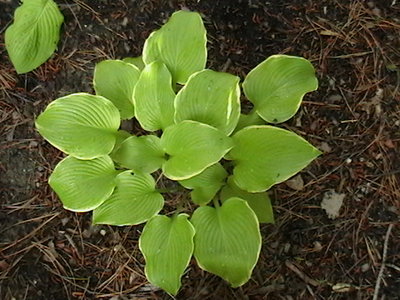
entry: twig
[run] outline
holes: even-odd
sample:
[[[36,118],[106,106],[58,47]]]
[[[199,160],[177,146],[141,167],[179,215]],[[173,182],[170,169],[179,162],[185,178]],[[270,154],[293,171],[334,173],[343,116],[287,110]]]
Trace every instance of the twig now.
[[[385,268],[387,253],[388,244],[391,231],[392,231],[393,225],[394,224],[390,224],[386,233],[384,244],[383,252],[382,261],[381,267],[379,272],[378,275],[374,291],[373,300],[377,300],[378,298],[380,286],[383,275],[384,270]]]
[[[287,260],[286,262],[285,260],[285,265],[305,282],[315,287],[319,286],[320,285],[316,280],[312,279],[297,268],[294,264]]]

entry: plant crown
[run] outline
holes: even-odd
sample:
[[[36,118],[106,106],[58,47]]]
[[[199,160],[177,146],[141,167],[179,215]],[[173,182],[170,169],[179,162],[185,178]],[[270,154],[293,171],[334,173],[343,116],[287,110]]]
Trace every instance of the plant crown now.
[[[313,66],[304,58],[285,55],[273,55],[254,68],[246,77],[242,85],[245,96],[255,106],[249,114],[241,113],[240,78],[230,74],[206,69],[206,31],[199,13],[178,10],[171,16],[167,23],[148,37],[141,57],[102,61],[96,65],[94,73],[94,88],[97,94],[75,93],[52,101],[36,121],[36,128],[47,141],[68,155],[55,168],[48,182],[58,195],[66,209],[78,212],[93,211],[94,224],[133,225],[147,222],[138,242],[146,262],[145,273],[150,282],[175,296],[181,285],[181,278],[193,254],[200,268],[222,277],[234,287],[241,286],[248,281],[259,256],[261,245],[259,223],[273,223],[274,219],[270,199],[266,191],[276,184],[284,181],[301,170],[320,154],[319,150],[294,133],[265,123],[282,123],[296,114],[303,96],[308,92],[316,90],[318,85]],[[185,213],[185,196],[172,217],[160,214],[164,205],[163,190],[158,186],[152,174],[161,170],[162,175],[190,191],[190,199],[197,207],[191,217]],[[120,129],[121,120],[133,118],[137,119],[143,129],[150,131],[148,135],[137,136]]]

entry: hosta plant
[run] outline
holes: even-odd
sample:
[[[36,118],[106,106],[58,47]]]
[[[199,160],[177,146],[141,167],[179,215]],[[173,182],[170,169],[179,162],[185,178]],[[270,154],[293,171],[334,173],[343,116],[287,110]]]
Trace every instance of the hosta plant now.
[[[304,95],[318,87],[312,64],[304,58],[274,54],[254,68],[240,85],[240,78],[231,74],[206,69],[206,32],[200,15],[194,12],[178,11],[158,30],[152,33],[146,41],[142,57],[119,60],[106,60],[97,64],[94,73],[94,95],[80,92],[54,100],[36,120],[36,128],[47,141],[68,155],[55,168],[48,181],[67,209],[78,212],[93,211],[93,223],[122,226],[145,223],[138,245],[145,259],[145,274],[150,282],[171,294],[177,294],[181,284],[181,278],[193,255],[200,268],[220,276],[236,288],[247,282],[258,259],[261,246],[260,223],[273,223],[274,219],[270,200],[267,191],[274,185],[284,181],[301,170],[321,153],[301,137],[292,132],[267,124],[284,122],[295,114]],[[176,197],[182,200],[174,212],[164,210],[164,194],[167,180],[176,181],[182,189]],[[121,120],[135,118],[149,134],[140,136],[120,129]],[[241,86],[246,97],[255,106],[247,115],[241,111]],[[196,208],[190,217],[187,207]],[[192,201],[194,205],[185,205],[185,201]]]

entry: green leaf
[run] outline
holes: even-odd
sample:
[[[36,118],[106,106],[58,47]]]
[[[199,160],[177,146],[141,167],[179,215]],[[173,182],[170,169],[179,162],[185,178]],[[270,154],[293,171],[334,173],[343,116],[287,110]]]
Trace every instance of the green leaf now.
[[[248,74],[243,84],[244,93],[250,101],[254,104],[258,114],[265,120],[272,123],[278,123],[283,122],[291,118],[297,111],[305,94],[317,89],[318,83],[313,66],[309,61],[303,58],[299,57],[283,55],[273,55],[261,63]]]
[[[165,152],[171,157],[164,163],[163,168],[164,175],[170,179],[175,180],[184,180],[199,174],[208,167],[219,161],[233,146],[231,139],[214,127],[194,121],[184,121],[180,123],[169,127],[164,132],[161,138],[161,142]]]
[[[246,127],[256,125],[264,125],[265,123],[265,121],[259,116],[255,110],[254,110],[247,114],[240,114],[239,121],[234,131],[234,133]]]
[[[201,17],[198,13],[185,11],[179,11],[172,14],[167,23],[163,25],[160,29],[152,33],[145,42],[143,52],[143,60],[146,65],[154,61],[161,61],[166,65],[171,73],[175,83],[185,84],[191,74],[192,74],[205,68],[207,52],[206,45],[206,32]]]
[[[113,157],[115,153],[119,148],[124,141],[128,138],[132,136],[130,133],[124,130],[118,130],[115,136],[116,136],[116,141],[114,147],[112,151],[109,155],[111,156],[109,157]]]
[[[165,128],[174,123],[174,104],[175,94],[172,88],[172,80],[171,75],[166,66],[160,62],[152,62],[143,69],[134,91],[135,115],[141,125],[145,130],[154,131]]]
[[[62,151],[72,156],[83,159],[90,159],[109,154],[112,150],[116,141],[116,133],[120,125],[120,116],[118,110],[110,101],[103,97],[99,96],[95,96],[83,93],[76,93],[60,98],[50,103],[44,112],[40,114],[36,121],[36,127],[41,135],[51,144]]]
[[[217,208],[213,208],[208,206],[198,208],[194,213],[191,220],[196,232],[194,240],[195,247],[194,254],[198,264],[203,269],[217,275],[229,282],[234,287],[241,286],[249,280],[253,269],[257,262],[261,247],[261,237],[257,217],[244,200],[237,198],[230,198],[224,202],[222,206]]]
[[[134,225],[142,223],[154,216],[162,209],[164,202],[162,195],[155,190],[155,182],[152,176],[147,174],[134,174],[130,171],[126,171],[119,174],[116,178],[116,187],[110,198],[108,199],[93,211],[93,222],[96,224],[105,224],[122,226],[125,225]]]
[[[18,74],[29,72],[47,61],[56,49],[59,38],[60,29],[63,22],[63,16],[60,11],[55,2],[51,0],[25,0],[20,7],[15,10],[14,19],[14,23],[5,31],[5,45],[10,58]]]
[[[240,98],[239,77],[227,73],[211,71],[207,69],[194,74],[189,79],[185,87],[181,89],[177,95],[175,102],[175,122],[178,123],[185,120],[191,120],[196,121],[210,125],[219,129],[228,135],[234,130],[238,122],[240,114]]]
[[[234,147],[229,154],[229,159],[234,160],[235,166],[233,172],[233,177],[236,183],[240,188],[249,192],[262,192],[267,190],[273,185],[284,181],[292,176],[304,168],[314,159],[321,154],[321,152],[295,133],[286,130],[271,126],[263,125],[265,126],[252,126],[242,129],[233,136],[234,143]]]
[[[131,136],[121,143],[120,147],[116,150],[112,156],[113,160],[122,166],[132,170],[135,172],[144,173],[152,173],[160,168],[165,160],[165,154],[162,149],[160,140],[157,136],[151,135],[145,136]]]
[[[93,83],[96,94],[103,96],[111,101],[118,109],[120,111],[121,119],[129,119],[134,116],[133,93],[134,88],[139,78],[140,72],[138,68],[131,64],[120,60],[104,60],[97,64],[95,68]]]
[[[185,180],[179,181],[180,184],[186,188],[194,190],[191,193],[191,198],[193,202],[199,205],[205,205],[211,201],[223,185],[224,181],[228,174],[222,166],[222,165],[218,163],[209,167],[199,174],[195,176]]]
[[[145,65],[143,61],[142,56],[137,56],[139,57],[127,57],[122,60],[123,61],[127,63],[131,64],[135,66],[141,71],[144,69]]]
[[[57,193],[65,208],[72,211],[83,212],[93,210],[102,204],[112,193],[116,185],[115,178],[118,173],[114,168],[114,165],[110,157],[104,156],[91,160],[82,160],[69,156],[58,163],[53,172],[49,178],[49,183],[53,190]]]
[[[243,190],[238,187],[234,181],[232,177],[229,177],[226,185],[222,189],[220,195],[222,201],[226,200],[233,197],[237,197],[242,199],[246,201],[257,216],[259,223],[274,223],[274,215],[272,206],[271,201],[267,192],[257,193],[250,193]]]
[[[190,261],[193,251],[193,237],[195,233],[194,228],[188,220],[186,214],[180,214],[171,218],[164,216],[156,216],[148,221],[139,240],[139,247],[144,256],[146,262],[145,273],[148,280],[153,284],[163,289],[172,295],[176,295],[181,285],[181,278]]]

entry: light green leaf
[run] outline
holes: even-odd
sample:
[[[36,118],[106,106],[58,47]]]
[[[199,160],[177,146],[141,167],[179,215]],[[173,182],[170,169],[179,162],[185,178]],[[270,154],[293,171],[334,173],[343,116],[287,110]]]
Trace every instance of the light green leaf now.
[[[226,200],[233,197],[237,197],[242,199],[246,201],[257,216],[259,223],[274,223],[274,215],[272,206],[271,201],[267,192],[257,193],[250,193],[243,190],[238,187],[234,181],[232,177],[229,177],[226,185],[222,189],[220,195],[222,201]]]
[[[305,94],[317,89],[318,83],[313,66],[309,61],[303,58],[299,57],[284,55],[273,55],[261,63],[248,74],[243,84],[244,93],[250,101],[254,104],[258,114],[267,122],[278,123],[283,122],[291,118],[297,111]]]
[[[5,45],[10,58],[18,74],[29,72],[47,61],[56,49],[59,38],[60,29],[63,22],[63,16],[60,11],[55,2],[51,0],[25,0],[20,7],[15,10],[14,19],[14,23],[5,31]]]
[[[162,209],[164,202],[162,195],[155,190],[155,182],[152,176],[147,174],[134,174],[130,171],[126,171],[119,174],[116,178],[116,187],[110,198],[108,199],[93,211],[93,222],[96,224],[105,224],[122,226],[125,225],[134,225],[142,223],[154,216]]]
[[[112,155],[113,160],[122,166],[132,170],[135,172],[144,173],[151,173],[160,168],[165,160],[165,153],[163,152],[160,139],[157,136],[151,135],[145,136],[132,136],[123,141],[118,149]]]
[[[191,193],[191,198],[193,202],[199,205],[205,205],[211,201],[223,185],[224,181],[228,174],[222,166],[222,165],[218,163],[209,167],[199,174],[195,176],[185,180],[179,181],[180,184],[186,188],[194,190]]]
[[[191,74],[192,74],[205,68],[207,52],[206,45],[206,32],[201,17],[198,13],[186,11],[179,11],[172,14],[167,23],[163,25],[160,29],[152,33],[145,42],[143,52],[143,60],[146,65],[154,61],[161,61],[166,65],[171,73],[175,83],[185,84]]]
[[[234,288],[242,285],[247,282],[258,259],[261,247],[261,238],[258,221],[255,213],[251,210],[246,201],[238,198],[230,198],[224,202],[221,207],[214,208],[207,206],[198,208],[194,213],[191,220],[196,232],[194,240],[195,247],[194,254],[198,264],[203,269],[217,275],[229,282]]]
[[[240,98],[239,77],[227,73],[217,72],[207,69],[191,75],[185,87],[181,89],[177,95],[175,102],[175,122],[178,123],[185,120],[191,120],[196,121],[210,125],[219,129],[228,135],[234,130],[238,122],[240,114]]]
[[[295,133],[286,130],[271,126],[249,126],[236,133],[233,137],[234,143],[234,147],[229,154],[229,159],[234,160],[235,166],[233,173],[233,177],[236,183],[240,188],[249,192],[262,192],[267,190],[273,185],[284,181],[304,168],[314,159],[321,154],[321,152]]]
[[[83,93],[73,94],[57,99],[50,103],[44,112],[40,114],[36,121],[36,127],[41,135],[51,144],[62,151],[72,156],[83,159],[90,159],[109,154],[112,150],[116,141],[116,133],[120,125],[120,116],[118,110],[110,101],[103,97],[99,96],[95,96]]]
[[[103,96],[111,101],[118,109],[120,111],[121,119],[129,119],[134,116],[133,91],[140,74],[139,69],[133,65],[119,60],[104,60],[97,64],[96,63],[94,74],[93,83],[96,94]]]
[[[163,168],[164,175],[170,179],[175,180],[184,180],[199,174],[208,167],[219,161],[233,146],[231,139],[217,129],[209,125],[193,121],[184,121],[180,123],[169,127],[164,132],[161,138],[161,142],[165,152],[171,157],[164,163]]]
[[[114,165],[110,157],[104,156],[91,160],[82,160],[69,156],[58,163],[53,172],[49,178],[49,184],[59,197],[63,204],[65,209],[78,212],[83,212],[93,210],[103,203],[112,193],[116,185],[115,178],[118,173],[114,168]]]
[[[109,155],[111,156],[109,157],[113,157],[115,153],[119,148],[124,141],[128,138],[132,136],[130,133],[124,130],[118,130],[116,134],[116,141],[114,147],[112,151]]]
[[[256,125],[264,125],[265,123],[265,121],[259,116],[255,110],[254,110],[247,114],[240,114],[239,121],[234,131],[234,133],[246,127]]]
[[[142,56],[137,56],[139,57],[127,57],[123,59],[124,62],[132,64],[138,68],[141,72],[144,69],[145,65],[143,61]]]
[[[188,220],[186,214],[180,214],[171,218],[164,216],[156,216],[148,221],[139,240],[139,247],[144,256],[146,262],[145,273],[148,280],[153,284],[163,289],[172,295],[176,295],[181,285],[181,278],[190,261],[193,251],[193,237],[195,233],[194,228]]]
[[[172,88],[172,80],[171,75],[166,66],[160,62],[152,62],[143,69],[134,91],[135,115],[141,125],[145,130],[154,131],[165,128],[174,123],[174,104],[175,94]]]

